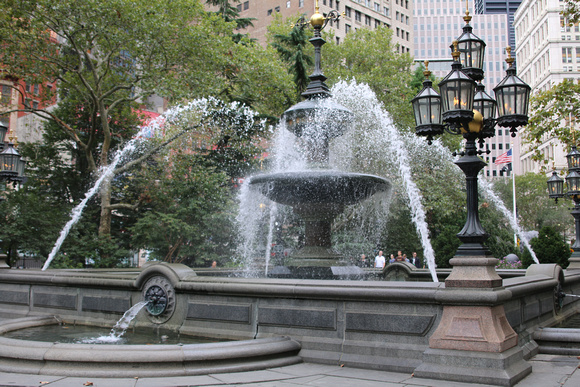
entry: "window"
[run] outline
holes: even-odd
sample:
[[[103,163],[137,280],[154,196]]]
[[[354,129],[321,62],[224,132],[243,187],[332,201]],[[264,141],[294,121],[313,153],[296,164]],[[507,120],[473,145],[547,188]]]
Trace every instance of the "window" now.
[[[496,144],[494,143],[490,144],[492,145],[491,149],[494,150],[496,149]]]
[[[371,0],[366,0],[365,5],[369,8],[371,8]]]
[[[345,24],[345,32],[347,33],[351,30],[351,26],[349,24]]]
[[[365,23],[367,26],[371,26],[371,17],[367,15],[365,15]]]
[[[249,8],[249,1],[245,1],[243,5],[243,9],[246,10],[250,9]]]
[[[39,105],[40,104],[36,101],[33,101],[32,105],[33,109],[38,109]]]
[[[383,14],[386,16],[390,16],[390,11],[388,7],[383,7]]]
[[[33,88],[34,90],[34,94],[37,95],[39,94],[39,84],[35,84]]]
[[[2,85],[1,92],[0,103],[4,105],[9,104],[11,100],[11,94],[12,90],[10,86],[6,85]]]
[[[271,9],[270,8],[267,12],[267,16],[270,16],[271,15],[273,10]]]
[[[336,43],[337,45],[340,44],[340,37],[336,37]]]
[[[280,6],[276,6],[275,8],[275,12],[280,12]]]
[[[289,0],[286,2],[286,7],[289,8],[291,7],[291,1]]]
[[[304,0],[299,0],[299,7],[303,7],[304,5]]]
[[[579,63],[580,63],[580,47],[577,47],[576,50],[576,62]]]
[[[31,93],[31,85],[27,83],[25,85],[25,91],[29,93],[30,91]]]
[[[380,12],[381,7],[380,4],[375,2],[374,5],[374,9],[376,12]]]
[[[361,13],[360,11],[356,11],[355,9],[355,21],[361,22]]]
[[[379,28],[381,24],[379,20],[375,19],[375,28]]]
[[[346,17],[350,18],[351,16],[351,8],[347,6],[345,8],[345,17]]]
[[[572,63],[572,48],[570,47],[563,47],[562,50],[562,63]]]
[[[236,7],[237,11],[240,12],[242,11],[242,4],[238,4]]]
[[[498,145],[498,150],[502,150],[503,149],[503,145],[504,144],[500,143]]]

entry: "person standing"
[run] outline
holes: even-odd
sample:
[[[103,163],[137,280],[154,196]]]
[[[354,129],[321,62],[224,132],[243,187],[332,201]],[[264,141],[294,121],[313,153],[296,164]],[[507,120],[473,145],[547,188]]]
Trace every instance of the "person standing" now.
[[[363,268],[367,268],[370,267],[370,263],[366,258],[365,254],[361,254],[361,258],[359,262],[359,267]]]
[[[375,268],[384,268],[385,264],[385,258],[383,255],[383,251],[379,251],[378,255],[375,258]]]
[[[418,268],[422,268],[422,264],[421,259],[417,257],[417,253],[413,251],[412,256],[410,260],[410,263],[414,265],[414,266]]]

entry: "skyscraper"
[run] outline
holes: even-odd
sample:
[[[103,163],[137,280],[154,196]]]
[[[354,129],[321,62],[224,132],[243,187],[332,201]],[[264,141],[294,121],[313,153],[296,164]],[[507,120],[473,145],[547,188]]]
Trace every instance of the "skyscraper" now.
[[[466,11],[465,1],[459,0],[414,0],[414,54],[416,62],[430,61],[429,68],[437,78],[444,78],[451,69],[451,43],[462,34],[462,29],[465,24],[463,17]],[[472,7],[469,14],[473,16],[470,24],[473,28],[473,33],[486,42],[484,69],[486,77],[483,82],[487,93],[493,96],[493,88],[504,78],[506,66],[504,61],[507,56],[504,48],[508,45],[507,36],[507,30],[508,26],[506,14],[474,15]],[[498,176],[502,166],[493,164],[496,158],[512,147],[509,130],[497,127],[496,136],[486,142],[486,146],[491,152],[483,157],[488,164],[483,171],[486,176]]]

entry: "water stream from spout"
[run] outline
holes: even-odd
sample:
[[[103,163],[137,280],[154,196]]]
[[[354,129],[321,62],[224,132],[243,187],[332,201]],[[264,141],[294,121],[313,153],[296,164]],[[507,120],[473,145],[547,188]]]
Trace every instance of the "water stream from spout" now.
[[[86,344],[93,343],[114,343],[119,342],[127,329],[138,314],[150,301],[141,301],[133,306],[125,312],[119,321],[115,324],[111,330],[110,334],[106,336],[100,336],[96,338],[91,338],[85,339],[81,342]]]
[[[480,179],[481,187],[486,197],[493,202],[496,206],[503,214],[509,221],[511,226],[514,231],[519,236],[520,240],[529,251],[535,263],[538,264],[540,263],[529,242],[527,235],[522,230],[516,219],[514,219],[513,213],[509,210],[508,210],[503,202],[496,194],[493,189],[492,184],[485,179]]]

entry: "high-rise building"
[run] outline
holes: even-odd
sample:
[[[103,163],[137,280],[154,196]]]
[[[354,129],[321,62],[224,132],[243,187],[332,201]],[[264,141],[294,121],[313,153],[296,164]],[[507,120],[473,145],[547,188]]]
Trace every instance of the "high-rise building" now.
[[[475,10],[476,14],[506,14],[508,21],[508,44],[515,50],[515,34],[513,26],[514,18],[515,13],[522,0],[475,0]]]
[[[518,72],[520,76],[532,89],[532,95],[539,91],[544,91],[566,79],[580,79],[580,28],[578,24],[570,26],[560,13],[564,3],[558,0],[523,0],[514,17],[514,22],[516,41],[516,50],[518,58]],[[543,154],[545,159],[554,160],[554,167],[559,170],[565,168],[567,164],[565,156],[568,149],[555,138],[546,137],[538,149]],[[533,153],[531,147],[526,144],[522,144],[519,159],[520,168],[522,173],[531,172],[542,173],[542,165],[532,159]]]
[[[340,43],[349,31],[361,28],[376,28],[380,26],[386,26],[393,30],[393,43],[397,45],[400,53],[413,52],[412,17],[412,0],[264,0],[241,0],[237,7],[241,18],[254,18],[252,27],[239,31],[243,33],[247,33],[263,45],[267,44],[266,39],[267,28],[271,23],[274,13],[280,13],[283,18],[296,17],[303,14],[307,19],[314,13],[317,5],[321,14],[326,14],[333,10],[345,15],[336,22],[330,23],[326,28],[334,31],[336,42]]]
[[[414,55],[417,62],[429,61],[429,68],[437,78],[444,78],[451,69],[451,45],[462,33],[462,29],[465,24],[463,17],[466,12],[466,2],[461,0],[414,0]],[[473,28],[473,33],[486,43],[484,68],[485,74],[484,84],[487,93],[493,96],[493,88],[504,78],[506,68],[505,59],[507,55],[505,49],[508,44],[507,35],[508,23],[506,14],[473,14],[473,7],[468,10],[473,18],[470,23]],[[490,153],[482,156],[488,164],[484,169],[485,176],[499,176],[503,166],[494,164],[497,157],[509,150],[512,146],[512,139],[508,129],[496,127],[496,137],[486,140],[486,146]]]

